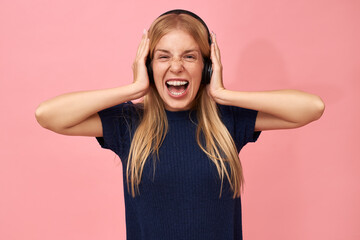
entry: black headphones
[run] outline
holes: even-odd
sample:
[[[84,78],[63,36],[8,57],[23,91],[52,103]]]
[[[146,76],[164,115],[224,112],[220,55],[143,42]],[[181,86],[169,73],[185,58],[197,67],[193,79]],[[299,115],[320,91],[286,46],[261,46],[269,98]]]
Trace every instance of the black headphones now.
[[[208,39],[209,45],[210,47],[212,42],[210,32],[206,24],[205,23],[200,17],[193,13],[189,11],[180,9],[174,9],[176,10],[171,10],[164,13],[159,16],[158,18],[165,15],[172,14],[178,14],[176,15],[182,14],[186,14],[191,16],[200,21],[205,28],[208,34]],[[203,57],[204,65],[204,66],[202,74],[202,78],[201,82],[202,84],[206,84],[210,83],[210,81],[212,73],[212,63],[210,57],[205,57],[204,59]],[[154,82],[153,73],[151,65],[151,60],[149,56],[148,56],[146,61],[146,65],[150,82],[152,83]]]

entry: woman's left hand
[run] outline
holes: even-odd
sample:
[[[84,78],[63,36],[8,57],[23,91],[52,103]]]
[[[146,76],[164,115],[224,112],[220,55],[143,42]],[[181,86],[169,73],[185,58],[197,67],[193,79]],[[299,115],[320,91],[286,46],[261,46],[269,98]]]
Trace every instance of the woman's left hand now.
[[[223,83],[222,74],[222,70],[223,68],[221,62],[220,50],[217,43],[215,33],[212,32],[211,35],[212,40],[211,49],[211,56],[210,56],[212,63],[212,74],[211,78],[210,83],[207,87],[208,94],[217,102],[220,100],[220,97],[223,93],[225,89]]]
[[[300,127],[320,118],[323,113],[325,106],[323,102],[319,96],[296,90],[282,90],[255,92],[234,91],[226,89],[224,87],[222,79],[222,67],[219,49],[214,32],[212,34],[211,55],[212,67],[213,71],[210,83],[207,86],[207,91],[217,104],[235,106],[248,109],[258,110],[255,126],[255,131],[259,131],[275,129],[284,129]]]

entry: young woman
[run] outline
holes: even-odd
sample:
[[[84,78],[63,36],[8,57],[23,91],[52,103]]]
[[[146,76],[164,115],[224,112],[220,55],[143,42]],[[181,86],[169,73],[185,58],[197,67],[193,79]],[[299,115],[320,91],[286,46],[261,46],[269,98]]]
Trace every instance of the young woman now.
[[[242,170],[238,155],[243,146],[249,142],[255,142],[263,130],[298,128],[320,118],[324,110],[324,103],[318,96],[295,90],[282,90],[262,92],[242,92],[225,89],[223,85],[220,52],[215,35],[210,33],[204,22],[196,14],[183,10],[173,10],[163,14],[153,22],[148,32],[144,31],[133,66],[134,81],[128,85],[102,90],[69,93],[55,97],[40,104],[36,111],[36,117],[40,125],[55,132],[66,135],[95,136],[103,148],[112,149],[120,158],[123,165],[124,191],[126,214],[127,239],[242,239],[241,208],[240,195],[243,178]],[[130,101],[144,97],[142,103],[134,104]]]

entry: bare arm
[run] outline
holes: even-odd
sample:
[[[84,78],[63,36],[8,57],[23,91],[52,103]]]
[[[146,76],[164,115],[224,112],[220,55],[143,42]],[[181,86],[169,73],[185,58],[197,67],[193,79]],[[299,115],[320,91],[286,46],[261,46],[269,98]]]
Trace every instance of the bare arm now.
[[[300,127],[305,125],[320,118],[324,110],[324,103],[319,96],[296,90],[282,90],[258,92],[246,92],[230,91],[225,89],[217,93],[216,97],[218,102],[225,105],[232,105],[259,111],[256,121],[255,130],[259,131],[262,130],[283,129]]]
[[[217,103],[225,105],[232,105],[259,111],[256,121],[255,128],[256,131],[264,130],[279,129],[296,128],[307,124],[321,117],[325,108],[324,102],[318,96],[308,93],[296,90],[283,90],[256,92],[251,92],[231,91],[224,88],[222,80],[222,68],[220,55],[220,51],[217,44],[215,36],[212,36],[213,42],[211,49],[211,58],[213,65],[213,73],[211,81],[208,87],[208,93]]]
[[[40,104],[35,113],[38,122],[43,127],[58,133],[68,135],[95,136],[102,136],[102,128],[100,119],[97,112],[103,109],[131,100],[135,99],[142,96],[144,90],[134,84],[131,84],[120,87],[108,89],[90,91],[67,93],[48,100]]]
[[[67,135],[90,136],[102,136],[102,127],[100,119],[97,112],[106,108],[131,100],[139,98],[146,94],[148,90],[149,84],[145,63],[149,48],[149,42],[147,37],[147,33],[144,33],[138,49],[136,58],[133,65],[134,79],[134,83],[119,87],[101,90],[88,91],[68,93],[50,99],[41,103],[36,110],[35,115],[37,120],[41,126],[57,133]]]

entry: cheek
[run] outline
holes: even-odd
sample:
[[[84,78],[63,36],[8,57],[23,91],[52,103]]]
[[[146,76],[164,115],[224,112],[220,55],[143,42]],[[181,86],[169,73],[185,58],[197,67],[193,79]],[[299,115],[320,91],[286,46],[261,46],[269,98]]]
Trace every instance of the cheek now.
[[[161,65],[163,64],[155,64],[155,62],[152,66],[152,69],[154,77],[154,79],[156,75],[158,79],[160,77],[161,77],[162,74],[163,76],[165,69],[164,71],[164,66]]]
[[[155,84],[157,88],[161,86],[162,85],[161,83],[162,79],[161,74],[161,69],[158,64],[152,64],[152,71],[154,79]]]
[[[194,66],[191,70],[192,76],[194,80],[201,82],[203,70],[203,65],[196,65],[198,66]]]

